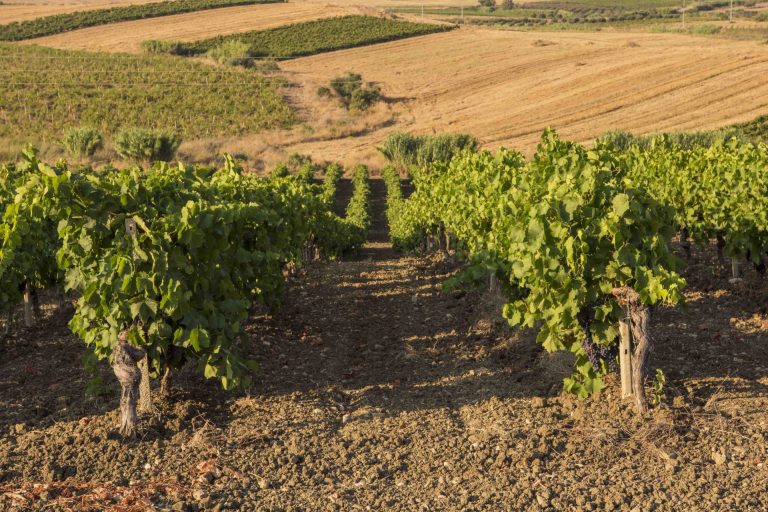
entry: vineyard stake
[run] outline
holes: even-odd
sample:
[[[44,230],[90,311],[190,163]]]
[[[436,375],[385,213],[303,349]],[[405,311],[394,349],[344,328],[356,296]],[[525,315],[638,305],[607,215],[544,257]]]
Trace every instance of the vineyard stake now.
[[[740,263],[736,258],[732,258],[731,260],[732,274],[732,278],[737,279],[740,277]]]
[[[628,325],[636,344],[632,362],[632,386],[637,413],[645,413],[648,409],[644,387],[644,382],[647,375],[648,357],[652,348],[652,340],[649,333],[649,326],[650,314],[648,306],[644,304],[638,292],[629,287],[613,288],[612,293],[619,304],[624,308],[628,318]]]
[[[629,322],[625,319],[619,320],[620,342],[619,356],[620,368],[622,399],[634,396],[632,385],[631,346]]]
[[[33,306],[32,301],[31,287],[27,284],[24,288],[23,303],[24,301],[24,319],[26,327],[32,327],[34,324]]]

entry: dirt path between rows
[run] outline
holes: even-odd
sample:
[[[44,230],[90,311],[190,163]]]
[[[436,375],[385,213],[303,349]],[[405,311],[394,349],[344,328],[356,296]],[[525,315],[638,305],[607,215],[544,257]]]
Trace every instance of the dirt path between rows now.
[[[312,264],[288,286],[282,311],[273,318],[256,312],[248,328],[252,353],[262,366],[250,390],[228,394],[186,371],[175,379],[172,395],[157,417],[143,419],[140,439],[128,444],[115,436],[117,397],[84,398],[85,377],[80,362],[82,343],[68,332],[66,313],[47,306],[47,319],[35,330],[17,333],[2,351],[0,366],[0,510],[267,510],[271,511],[378,510],[417,511],[579,510],[664,511],[768,510],[768,353],[768,286],[750,273],[742,283],[729,284],[725,271],[711,270],[712,254],[697,254],[689,269],[688,310],[656,312],[652,322],[658,347],[650,366],[663,368],[669,379],[662,405],[641,419],[617,398],[617,383],[610,377],[608,389],[588,403],[560,394],[562,377],[570,371],[562,358],[541,353],[531,334],[513,331],[500,319],[499,302],[483,291],[445,293],[440,284],[456,270],[440,258],[398,256],[386,245],[382,182],[372,180],[374,225],[371,242],[356,260]],[[115,390],[114,377],[103,371],[105,387]]]

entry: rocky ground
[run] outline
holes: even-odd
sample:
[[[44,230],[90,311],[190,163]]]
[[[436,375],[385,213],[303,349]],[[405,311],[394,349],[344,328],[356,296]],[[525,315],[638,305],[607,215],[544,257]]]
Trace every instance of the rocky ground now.
[[[158,414],[142,418],[140,438],[129,443],[116,436],[117,385],[107,366],[102,368],[102,396],[86,395],[87,378],[82,369],[82,343],[69,332],[67,308],[46,305],[46,318],[31,330],[18,330],[0,350],[0,510],[252,510],[285,511],[413,510],[756,511],[768,510],[768,285],[752,272],[733,284],[709,251],[697,252],[685,273],[689,281],[686,309],[654,311],[652,330],[656,344],[650,367],[663,369],[668,380],[661,403],[642,418],[618,397],[618,379],[609,376],[609,387],[589,402],[561,394],[562,378],[570,372],[566,358],[547,355],[533,341],[535,333],[510,330],[500,318],[498,299],[484,291],[444,293],[440,285],[456,268],[437,257],[405,257],[393,254],[382,240],[380,218],[371,244],[357,260],[312,264],[289,285],[282,310],[275,318],[255,312],[249,327],[251,350],[262,368],[250,389],[230,394],[186,371],[175,377],[169,398],[158,401]]]

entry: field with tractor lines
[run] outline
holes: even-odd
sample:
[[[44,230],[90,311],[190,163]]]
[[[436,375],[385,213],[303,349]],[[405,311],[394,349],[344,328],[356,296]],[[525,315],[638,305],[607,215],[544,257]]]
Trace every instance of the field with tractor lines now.
[[[486,29],[463,29],[446,33],[297,59],[281,65],[291,78],[303,84],[310,99],[317,86],[352,68],[387,91],[396,128],[421,133],[456,131],[474,133],[486,147],[506,146],[532,151],[543,127],[554,126],[569,139],[586,142],[611,129],[624,129],[644,133],[680,130],[707,130],[751,119],[768,109],[768,55],[760,43],[709,39],[704,46],[700,38],[671,34],[583,33],[546,33],[501,31]],[[297,145],[294,149],[314,153],[330,159],[346,156],[351,159],[376,154],[372,146],[384,137],[380,130],[359,137]]]

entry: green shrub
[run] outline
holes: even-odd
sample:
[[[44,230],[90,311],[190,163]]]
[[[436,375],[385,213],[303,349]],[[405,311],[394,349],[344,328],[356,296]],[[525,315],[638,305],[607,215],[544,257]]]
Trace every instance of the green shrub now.
[[[173,159],[182,139],[173,133],[160,130],[151,130],[136,128],[120,131],[115,141],[116,150],[120,157],[138,162],[169,161]]]
[[[426,166],[435,162],[448,162],[457,154],[465,150],[476,151],[478,147],[478,140],[473,136],[466,134],[443,134],[423,136],[416,136],[401,132],[392,132],[387,137],[382,145],[377,148],[387,160],[400,169],[408,169],[413,166]]]
[[[365,88],[360,88],[354,91],[351,96],[348,107],[350,111],[364,111],[371,107],[372,105],[381,100],[382,97],[379,86],[373,86]]]
[[[348,110],[361,112],[366,110],[374,104],[382,99],[380,88],[378,86],[370,84],[364,84],[361,75],[356,73],[348,72],[344,75],[338,76],[330,81],[330,88],[322,91],[318,90],[318,94],[322,96],[330,93],[331,89],[334,92],[344,106]]]
[[[454,155],[464,150],[476,151],[479,143],[475,137],[467,134],[439,134],[430,136],[424,137],[417,153],[417,163],[422,166],[425,166],[435,162],[448,162],[452,159]]]
[[[490,10],[494,10],[496,7],[496,1],[494,0],[478,0],[478,2],[479,6],[487,8]]]
[[[330,87],[340,98],[349,100],[354,91],[362,87],[362,76],[356,73],[348,72],[344,75],[338,76],[330,81]]]
[[[512,10],[516,7],[514,1],[515,0],[503,0],[502,3],[502,9],[507,10]]]
[[[206,55],[215,61],[220,64],[235,66],[252,67],[254,62],[252,49],[248,44],[238,40],[225,40],[215,47],[209,50]]]
[[[100,133],[95,129],[91,127],[79,127],[68,130],[64,133],[63,144],[66,151],[70,154],[76,157],[81,158],[93,156],[95,152],[103,147],[103,139]]]
[[[333,94],[329,87],[322,86],[317,88],[317,95],[320,97],[329,97]]]
[[[416,154],[421,143],[421,138],[405,132],[396,131],[390,133],[382,144],[377,150],[390,162],[402,168],[415,164],[416,158]]]

